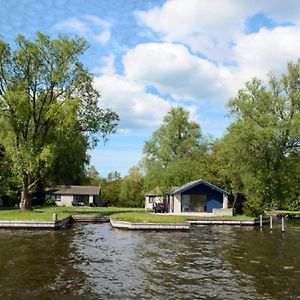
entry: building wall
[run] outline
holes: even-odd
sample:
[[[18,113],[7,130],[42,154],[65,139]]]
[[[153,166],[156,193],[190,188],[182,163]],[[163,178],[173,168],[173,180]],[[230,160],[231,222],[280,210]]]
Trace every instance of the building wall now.
[[[175,194],[174,197],[174,213],[181,213],[181,194],[179,193],[177,194]]]
[[[160,196],[155,196],[154,200],[151,203],[149,199],[151,198],[149,197],[151,196],[147,195],[145,197],[145,209],[153,209],[153,203],[159,203],[163,201],[163,198]]]
[[[72,206],[73,196],[74,195],[61,195],[61,200],[59,201],[55,201],[56,205],[59,206]]]

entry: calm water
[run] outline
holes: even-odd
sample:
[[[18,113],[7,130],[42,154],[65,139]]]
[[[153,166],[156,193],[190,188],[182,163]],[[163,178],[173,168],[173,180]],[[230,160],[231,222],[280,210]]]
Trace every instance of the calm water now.
[[[289,221],[284,235],[276,227],[271,234],[266,226],[262,232],[259,228],[208,226],[198,227],[188,232],[145,232],[122,231],[113,229],[107,224],[77,224],[61,231],[16,231],[0,230],[0,299],[300,299],[300,221]]]

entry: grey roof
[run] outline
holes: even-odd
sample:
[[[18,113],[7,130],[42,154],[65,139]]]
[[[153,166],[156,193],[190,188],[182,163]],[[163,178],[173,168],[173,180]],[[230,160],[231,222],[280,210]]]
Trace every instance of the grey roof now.
[[[202,184],[206,186],[223,194],[229,195],[229,193],[222,189],[202,179],[199,179],[186,184],[179,188],[174,191],[173,191],[168,194],[173,195],[178,193],[182,193],[200,184]]]
[[[100,187],[98,186],[80,186],[71,185],[67,186],[58,186],[46,188],[45,191],[48,194],[52,194],[71,195],[99,195],[100,191]]]

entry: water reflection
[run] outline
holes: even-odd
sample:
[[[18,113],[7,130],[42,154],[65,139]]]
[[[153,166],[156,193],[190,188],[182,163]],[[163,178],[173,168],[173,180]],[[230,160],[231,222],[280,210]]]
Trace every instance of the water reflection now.
[[[1,266],[0,277],[0,299],[7,299],[100,299],[296,299],[300,299],[300,290],[298,286],[300,277],[300,223],[290,221],[283,235],[276,227],[271,234],[266,228],[262,231],[251,227],[207,226],[198,227],[188,232],[122,231],[113,229],[107,224],[77,224],[63,231],[0,231],[0,262]]]

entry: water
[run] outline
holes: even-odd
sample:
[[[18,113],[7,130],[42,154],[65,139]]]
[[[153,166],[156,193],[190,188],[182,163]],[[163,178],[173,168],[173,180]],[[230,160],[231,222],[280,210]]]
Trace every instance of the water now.
[[[283,235],[276,226],[271,234],[266,226],[262,232],[258,227],[206,226],[198,227],[188,232],[164,232],[124,231],[112,229],[109,224],[77,224],[60,231],[24,231],[0,230],[0,299],[300,299],[300,221],[292,220],[286,223],[286,231]]]

